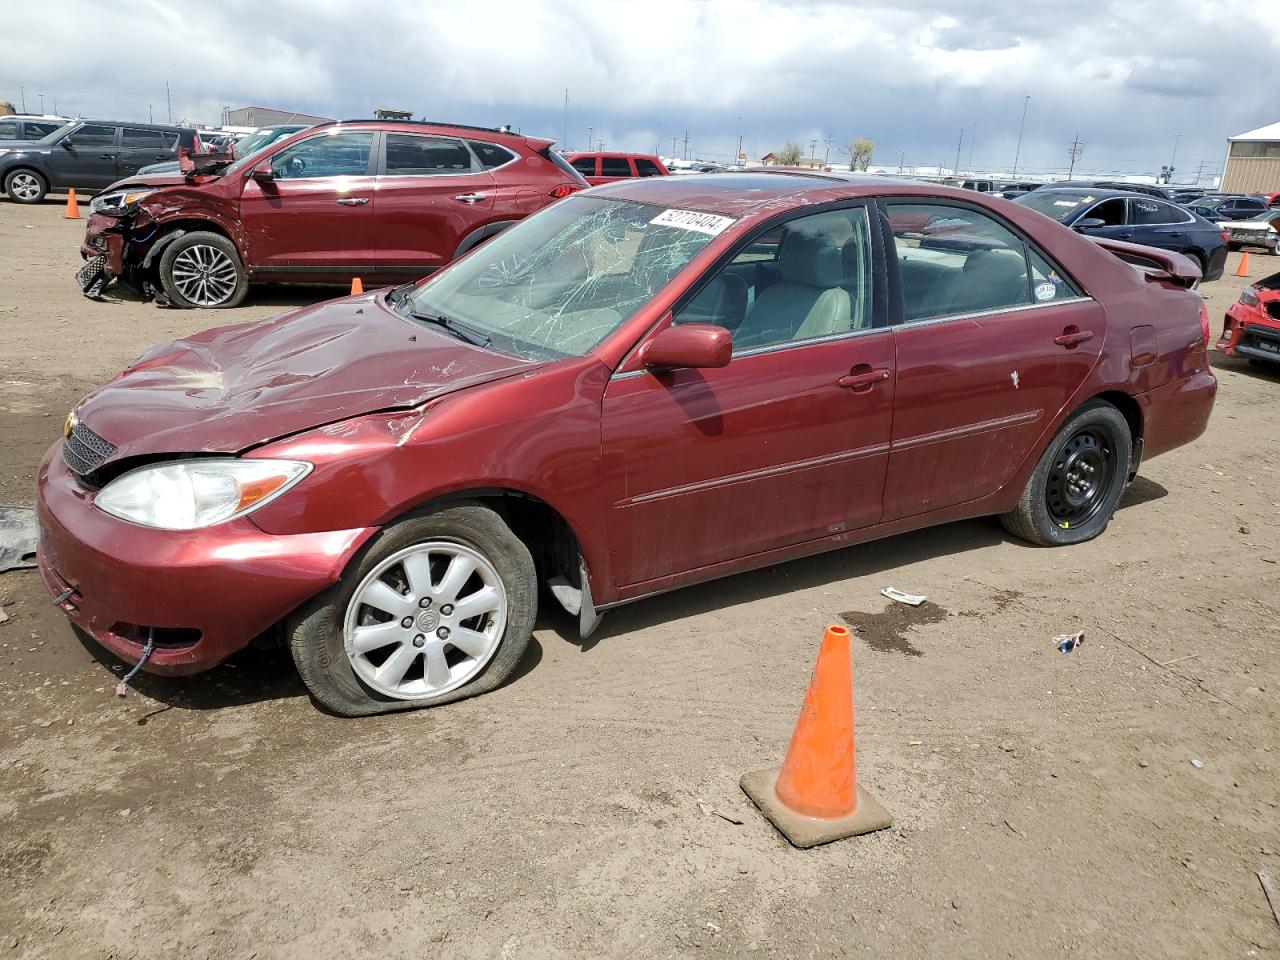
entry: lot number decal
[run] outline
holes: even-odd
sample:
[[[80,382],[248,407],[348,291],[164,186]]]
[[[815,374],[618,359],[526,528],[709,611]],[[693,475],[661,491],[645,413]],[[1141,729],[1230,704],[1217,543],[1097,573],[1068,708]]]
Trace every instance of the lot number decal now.
[[[700,212],[675,209],[667,209],[649,222],[653,225],[665,226],[694,231],[713,236],[720,234],[734,222],[733,218]]]

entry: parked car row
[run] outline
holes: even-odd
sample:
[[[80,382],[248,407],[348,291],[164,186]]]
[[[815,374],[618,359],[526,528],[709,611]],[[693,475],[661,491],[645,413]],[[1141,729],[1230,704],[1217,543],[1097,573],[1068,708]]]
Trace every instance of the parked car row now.
[[[356,121],[305,130],[218,173],[121,184],[112,214],[95,213],[90,239],[106,239],[113,272],[162,261],[162,281],[188,302],[228,303],[244,276],[316,276],[354,265],[416,275],[455,256],[460,236],[523,219],[466,257],[418,283],[333,300],[260,322],[215,329],[155,348],[76,407],[38,472],[39,566],[43,581],[70,622],[120,657],[161,675],[205,671],[262,635],[282,638],[314,698],[340,715],[362,715],[441,703],[492,690],[512,677],[525,654],[542,595],[554,596],[587,635],[608,607],[720,576],[957,519],[996,514],[1016,537],[1054,547],[1101,535],[1139,464],[1197,438],[1206,427],[1216,392],[1198,270],[1184,256],[1073,232],[1022,205],[948,187],[812,172],[633,178],[550,203],[584,182],[544,141],[472,128]]]
[[[526,216],[588,185],[581,175],[552,149],[552,142],[487,128],[404,121],[350,121],[322,124],[295,132],[229,164],[225,158],[190,157],[183,173],[136,176],[120,180],[93,201],[81,252],[86,263],[76,276],[85,293],[95,297],[115,278],[123,278],[145,294],[182,307],[222,308],[238,305],[253,282],[347,283],[355,276],[380,283],[414,280],[446,264]]]

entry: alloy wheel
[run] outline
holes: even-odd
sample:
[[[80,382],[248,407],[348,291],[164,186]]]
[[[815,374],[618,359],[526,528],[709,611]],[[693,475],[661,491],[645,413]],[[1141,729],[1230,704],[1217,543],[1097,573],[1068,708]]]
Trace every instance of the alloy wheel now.
[[[1061,447],[1048,476],[1046,487],[1046,505],[1053,522],[1065,529],[1086,523],[1098,512],[1110,489],[1114,468],[1113,445],[1105,431],[1091,428],[1075,434]]]
[[[20,172],[13,175],[9,182],[13,192],[21,201],[32,202],[40,198],[41,192],[41,181],[33,174]]]
[[[171,267],[174,285],[186,300],[197,306],[217,306],[229,300],[236,290],[239,279],[236,265],[228,255],[215,247],[204,244],[195,244],[179,252]]]
[[[479,551],[459,542],[436,540],[397,551],[373,569],[358,586],[349,602],[344,622],[344,646],[350,664],[363,683],[384,696],[404,700],[432,699],[466,684],[480,674],[498,648],[506,625],[508,606],[507,592],[493,564]]]

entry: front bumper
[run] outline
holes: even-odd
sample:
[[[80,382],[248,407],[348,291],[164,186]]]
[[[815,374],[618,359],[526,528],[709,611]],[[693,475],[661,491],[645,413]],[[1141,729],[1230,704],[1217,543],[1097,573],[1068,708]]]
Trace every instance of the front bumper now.
[[[1222,335],[1215,345],[1229,356],[1240,356],[1280,363],[1280,317],[1272,316],[1270,310],[1280,315],[1280,300],[1269,300],[1253,306],[1237,301],[1226,310]]]
[[[175,532],[147,528],[116,519],[92,506],[94,494],[79,483],[63,462],[61,440],[47,453],[38,473],[39,572],[47,588],[56,598],[72,591],[61,607],[71,622],[121,658],[136,663],[152,630],[158,642],[144,669],[160,675],[187,675],[211,668],[279,622],[301,604],[337,581],[350,559],[377,530],[371,528],[280,536],[268,535],[244,517],[201,530]]]

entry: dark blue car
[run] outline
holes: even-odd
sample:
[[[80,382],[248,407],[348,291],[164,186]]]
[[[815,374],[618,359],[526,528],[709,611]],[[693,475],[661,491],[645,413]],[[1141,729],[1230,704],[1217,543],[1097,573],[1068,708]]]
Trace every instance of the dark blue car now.
[[[1216,280],[1222,275],[1227,253],[1227,242],[1222,229],[1193,212],[1174,203],[1130,191],[1082,188],[1043,188],[1016,198],[1013,202],[1028,206],[1086,235],[1126,241],[1182,253],[1199,263],[1204,280]]]

